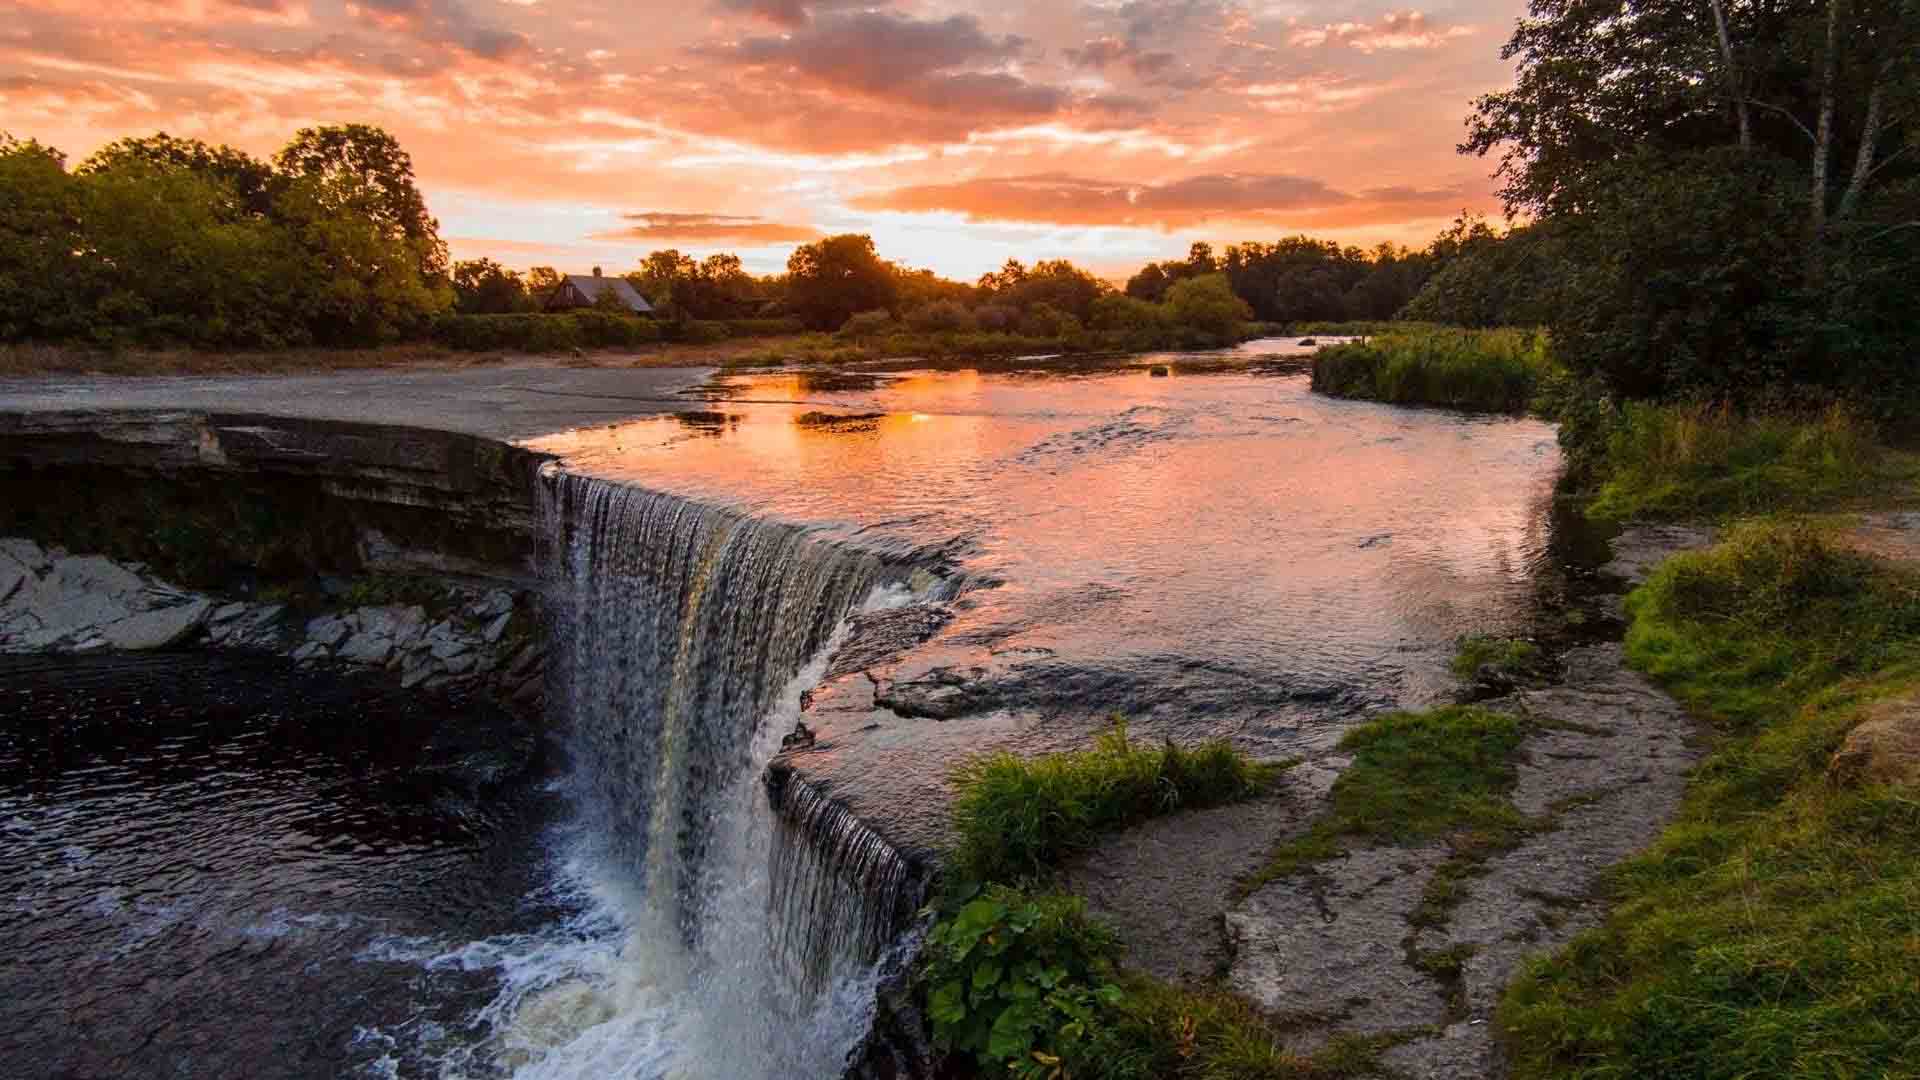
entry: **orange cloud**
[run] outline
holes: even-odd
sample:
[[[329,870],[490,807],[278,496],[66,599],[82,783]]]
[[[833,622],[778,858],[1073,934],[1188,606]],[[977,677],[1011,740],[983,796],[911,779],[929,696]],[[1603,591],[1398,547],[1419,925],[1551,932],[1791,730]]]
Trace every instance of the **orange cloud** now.
[[[1257,222],[1280,220],[1347,225],[1416,213],[1430,215],[1436,206],[1456,207],[1473,197],[1461,188],[1423,189],[1402,186],[1369,189],[1354,195],[1339,191],[1318,179],[1278,174],[1211,174],[1159,184],[1132,184],[1058,175],[997,178],[915,186],[866,196],[856,201],[857,208],[910,213],[946,212],[964,214],[969,220],[1063,225],[1156,227],[1165,230],[1191,228],[1213,222]]]
[[[1454,39],[1475,34],[1473,27],[1455,26],[1444,29],[1429,29],[1423,12],[1411,10],[1386,14],[1375,24],[1347,22],[1300,29],[1289,36],[1289,44],[1301,48],[1314,48],[1329,45],[1345,45],[1365,54],[1380,50],[1397,51],[1436,49]]]
[[[653,244],[681,244],[722,247],[734,246],[745,247],[806,243],[820,238],[819,230],[808,227],[787,225],[749,216],[656,212],[642,212],[625,215],[638,224],[612,232],[595,235],[594,240],[635,240]]]
[[[1510,22],[1524,0],[1459,0],[1444,27],[1419,12],[1345,8],[1307,23],[1242,0],[1099,0],[1070,4],[989,4],[981,0],[712,0],[623,7],[587,0],[128,0],[108,10],[82,0],[16,0],[0,30],[0,127],[61,147],[76,161],[111,139],[163,129],[270,155],[300,126],[358,120],[389,128],[411,152],[428,198],[467,258],[495,243],[529,263],[610,264],[644,244],[765,253],[826,231],[873,231],[894,258],[970,277],[1005,260],[1059,254],[1118,270],[1251,225],[1325,230],[1344,239],[1413,238],[1464,205],[1491,209],[1481,163],[1456,159],[1452,147],[1469,101],[1512,77],[1495,48],[1468,28]],[[625,213],[631,206],[701,207],[712,214]]]

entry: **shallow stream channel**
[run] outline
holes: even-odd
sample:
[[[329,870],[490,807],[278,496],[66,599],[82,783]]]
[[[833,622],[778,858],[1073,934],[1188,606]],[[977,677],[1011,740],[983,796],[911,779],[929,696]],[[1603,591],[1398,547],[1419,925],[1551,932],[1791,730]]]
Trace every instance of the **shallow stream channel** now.
[[[913,916],[939,866],[952,766],[971,753],[1082,748],[1121,714],[1142,738],[1225,736],[1262,758],[1323,758],[1353,723],[1384,708],[1435,704],[1458,692],[1446,667],[1462,634],[1539,634],[1594,562],[1590,544],[1553,511],[1560,457],[1550,425],[1315,397],[1292,343],[1263,342],[1233,352],[1007,370],[776,372],[718,376],[668,412],[519,440],[553,460],[532,480],[550,661],[544,723],[529,724],[479,698],[403,691],[391,677],[208,650],[0,660],[0,1071],[10,1076],[768,1078],[841,1076],[873,1029],[878,985],[911,956]]]

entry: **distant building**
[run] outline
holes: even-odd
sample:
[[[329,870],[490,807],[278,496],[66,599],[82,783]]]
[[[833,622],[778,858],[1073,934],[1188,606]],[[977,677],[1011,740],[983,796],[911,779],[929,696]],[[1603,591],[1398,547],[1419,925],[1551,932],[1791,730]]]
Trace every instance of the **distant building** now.
[[[617,301],[635,314],[654,315],[654,308],[625,278],[603,276],[599,267],[595,267],[591,276],[579,275],[567,275],[545,302],[543,310],[547,312],[559,312],[594,307],[604,295],[611,293]]]

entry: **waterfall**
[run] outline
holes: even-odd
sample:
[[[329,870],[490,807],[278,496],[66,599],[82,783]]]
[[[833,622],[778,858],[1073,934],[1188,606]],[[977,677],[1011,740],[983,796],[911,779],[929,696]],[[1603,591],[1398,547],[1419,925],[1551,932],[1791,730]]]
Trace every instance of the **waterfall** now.
[[[770,900],[778,935],[773,944],[784,973],[797,986],[818,987],[835,975],[835,963],[872,964],[923,900],[923,883],[895,848],[843,807],[826,798],[807,782],[787,775],[777,779],[772,790],[777,816]]]
[[[904,601],[912,565],[811,536],[806,530],[632,486],[575,475],[551,466],[542,475],[543,514],[550,543],[557,685],[551,700],[570,752],[579,818],[572,829],[573,861],[602,943],[583,957],[578,942],[512,943],[529,954],[498,966],[521,974],[492,1008],[517,1076],[835,1076],[871,1023],[883,952],[918,902],[918,879],[878,835],[801,781],[765,786],[760,773],[799,714],[800,692],[818,681],[851,613],[878,600]],[[555,1035],[522,1031],[556,1012],[593,1018]]]

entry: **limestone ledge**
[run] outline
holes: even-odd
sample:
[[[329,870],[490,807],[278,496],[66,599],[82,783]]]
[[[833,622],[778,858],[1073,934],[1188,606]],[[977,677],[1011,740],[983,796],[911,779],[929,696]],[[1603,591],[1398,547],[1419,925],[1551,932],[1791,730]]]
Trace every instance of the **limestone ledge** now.
[[[396,674],[405,688],[473,687],[520,707],[537,708],[544,693],[545,651],[541,638],[518,629],[533,617],[535,598],[528,593],[449,582],[434,612],[418,604],[367,605],[303,616],[282,603],[223,599],[182,589],[149,575],[144,567],[94,555],[75,555],[25,539],[0,539],[0,653],[74,654],[103,650],[146,651],[195,646],[282,655],[304,664],[330,663]]]

